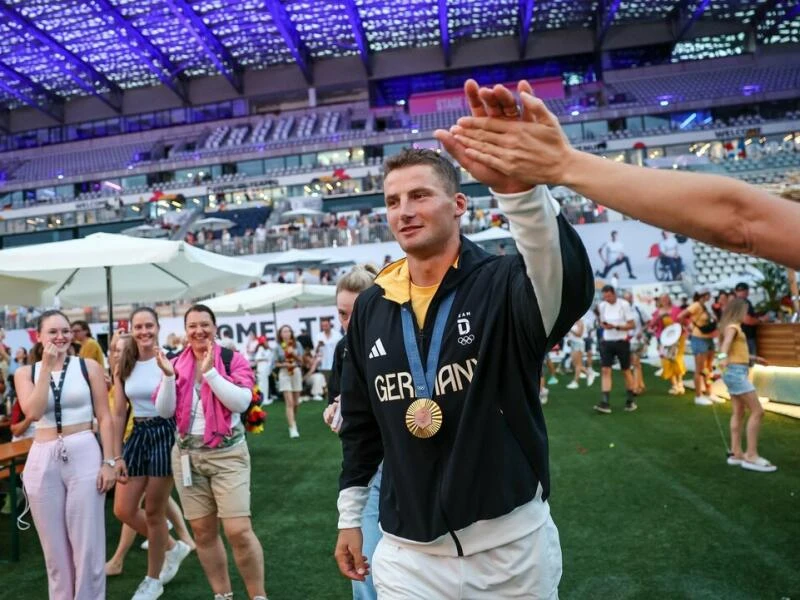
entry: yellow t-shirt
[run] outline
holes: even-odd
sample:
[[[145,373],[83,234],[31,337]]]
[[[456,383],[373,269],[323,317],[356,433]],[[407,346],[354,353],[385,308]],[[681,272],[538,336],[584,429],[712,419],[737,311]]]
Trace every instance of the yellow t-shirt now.
[[[728,350],[728,360],[729,364],[742,364],[749,365],[750,359],[749,349],[747,345],[746,337],[741,329],[740,325],[729,325],[728,327],[734,328],[736,330],[736,334]]]
[[[130,410],[128,416],[125,429],[123,436],[123,442],[127,441],[132,431],[133,427],[133,422],[134,416],[132,410]],[[109,407],[112,414],[114,413],[115,407],[115,390],[113,385],[108,391]]]
[[[714,333],[704,333],[698,328],[707,325],[710,318],[706,309],[698,302],[694,302],[687,307],[687,310],[691,318],[692,326],[692,335],[696,337],[705,338],[710,338],[714,337]]]
[[[433,298],[438,290],[439,284],[425,287],[418,286],[411,282],[411,292],[410,294],[412,307],[417,321],[418,328],[423,329],[427,312]]]
[[[87,338],[81,345],[79,356],[85,359],[90,359],[96,361],[101,367],[105,367],[105,357],[101,348],[97,341],[92,338]]]

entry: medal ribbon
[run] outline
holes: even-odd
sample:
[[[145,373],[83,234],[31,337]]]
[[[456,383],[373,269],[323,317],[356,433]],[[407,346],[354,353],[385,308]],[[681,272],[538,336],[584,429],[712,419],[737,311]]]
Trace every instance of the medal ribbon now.
[[[435,388],[436,374],[446,322],[450,312],[455,296],[455,291],[451,291],[442,301],[437,312],[427,359],[427,369],[423,370],[422,360],[416,338],[412,312],[410,306],[402,306],[401,311],[404,344],[407,355],[415,389],[415,396],[419,399],[423,398],[432,399]]]

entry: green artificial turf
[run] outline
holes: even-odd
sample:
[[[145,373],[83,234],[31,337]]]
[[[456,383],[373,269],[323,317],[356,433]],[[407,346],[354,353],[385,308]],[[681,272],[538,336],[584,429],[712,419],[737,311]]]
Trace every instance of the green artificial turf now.
[[[752,473],[724,464],[725,449],[711,407],[695,407],[690,395],[677,399],[666,395],[667,384],[647,375],[648,392],[640,399],[638,412],[623,413],[620,375],[616,372],[611,415],[597,415],[590,409],[599,397],[599,380],[592,389],[565,390],[566,379],[552,389],[545,409],[551,444],[552,513],[560,531],[564,562],[560,596],[564,599],[800,599],[800,421],[767,413],[762,430],[761,453],[780,467],[775,474]],[[339,576],[331,554],[336,536],[336,487],[341,455],[337,439],[321,422],[322,403],[307,403],[300,406],[300,440],[289,440],[281,403],[270,407],[267,432],[249,439],[253,462],[252,504],[255,530],[265,549],[268,594],[271,599],[311,600],[349,597],[349,584]],[[1,567],[5,584],[0,589],[0,598],[46,599],[45,569],[34,530],[22,533],[22,562]],[[196,556],[190,555],[162,598],[201,599],[212,597]],[[138,549],[138,540],[126,563],[124,575],[108,580],[108,599],[129,599],[145,571],[146,553]],[[118,537],[119,525],[108,512],[109,556]],[[8,518],[0,519],[0,543],[5,557],[8,550]],[[231,570],[237,599],[247,597],[231,560]],[[726,436],[730,406],[715,406]]]

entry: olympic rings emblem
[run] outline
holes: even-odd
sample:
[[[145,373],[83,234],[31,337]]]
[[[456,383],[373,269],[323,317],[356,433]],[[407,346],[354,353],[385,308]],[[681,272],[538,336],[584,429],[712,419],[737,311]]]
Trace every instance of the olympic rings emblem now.
[[[463,346],[471,344],[475,341],[475,337],[472,333],[468,335],[462,336],[457,339],[458,343]]]

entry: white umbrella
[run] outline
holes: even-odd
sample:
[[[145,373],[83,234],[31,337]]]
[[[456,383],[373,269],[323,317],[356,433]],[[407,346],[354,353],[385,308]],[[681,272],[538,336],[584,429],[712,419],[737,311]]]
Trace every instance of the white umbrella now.
[[[215,232],[225,230],[233,227],[237,224],[229,219],[210,217],[197,220],[189,227],[193,231],[197,231],[201,229],[209,229]]]
[[[273,311],[277,309],[289,307],[321,306],[332,305],[335,300],[335,286],[328,285],[306,284],[270,283],[208,300],[204,303],[217,313],[237,313],[252,312],[272,307]]]
[[[169,235],[169,230],[151,225],[144,224],[125,229],[120,232],[122,234],[135,237],[149,238],[168,237]]]
[[[308,208],[298,208],[300,209],[291,210],[284,212],[281,216],[281,220],[304,217],[317,217],[325,215],[326,213],[322,211]]]
[[[26,287],[28,293],[17,295],[17,286],[0,286],[0,303],[17,304],[25,296],[28,304],[51,305],[57,295],[62,304],[76,306],[95,305],[107,301],[109,309],[109,325],[113,322],[112,313],[113,301],[124,303],[164,301],[212,294],[222,289],[242,286],[260,278],[263,271],[262,266],[255,262],[219,255],[196,248],[181,241],[147,239],[107,233],[95,233],[84,238],[8,249],[0,251],[0,275],[33,280]],[[41,286],[38,302],[30,302],[31,288],[38,282]]]

